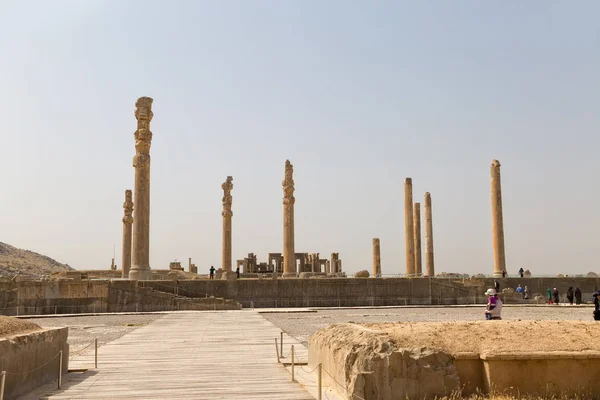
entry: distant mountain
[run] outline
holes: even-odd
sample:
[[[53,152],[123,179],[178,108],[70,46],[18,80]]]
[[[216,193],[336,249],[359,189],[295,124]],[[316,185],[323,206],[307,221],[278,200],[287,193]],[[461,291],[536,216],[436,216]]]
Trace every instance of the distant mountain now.
[[[17,274],[26,275],[49,275],[55,272],[59,272],[73,270],[68,264],[62,264],[51,258],[28,250],[19,249],[7,244],[0,242],[0,276],[13,276]]]

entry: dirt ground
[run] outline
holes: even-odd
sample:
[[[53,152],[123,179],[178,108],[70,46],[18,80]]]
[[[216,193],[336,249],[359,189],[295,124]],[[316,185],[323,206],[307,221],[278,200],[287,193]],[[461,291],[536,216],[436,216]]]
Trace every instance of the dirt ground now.
[[[0,316],[0,338],[4,338],[9,336],[31,332],[33,332],[41,329],[40,326],[32,322],[18,319],[16,318],[4,316]]]

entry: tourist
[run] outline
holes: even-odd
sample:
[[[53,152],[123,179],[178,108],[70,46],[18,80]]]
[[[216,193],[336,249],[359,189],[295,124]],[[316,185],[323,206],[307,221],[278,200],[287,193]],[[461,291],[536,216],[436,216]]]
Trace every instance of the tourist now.
[[[523,299],[529,299],[530,294],[529,290],[527,286],[525,286],[523,292]]]
[[[497,293],[494,289],[490,288],[485,293],[488,297],[488,302],[486,307],[485,314],[486,320],[501,320],[501,316],[502,302],[498,297]]]
[[[496,293],[499,293],[500,291],[500,285],[498,281],[496,280],[494,280],[494,286]]]
[[[576,286],[574,294],[575,298],[576,305],[580,305],[582,301],[582,294],[581,290],[577,287]]]
[[[554,288],[552,292],[552,295],[554,304],[558,305],[559,303],[559,292],[557,288]]]
[[[522,267],[521,267],[518,272],[521,278],[525,277],[524,276],[524,271]]]
[[[520,293],[521,295],[523,293],[523,289],[519,283],[518,286],[515,290],[516,293]]]
[[[547,294],[548,304],[552,304],[552,291],[549,287],[547,290]]]
[[[595,309],[593,313],[594,320],[599,321],[600,321],[600,298],[599,300],[600,295],[600,291],[596,291],[593,295]]]
[[[240,270],[239,266],[237,266],[236,271],[236,276],[238,280],[240,277]]]
[[[569,287],[567,291],[567,298],[571,306],[572,304],[573,306],[573,302],[574,296],[573,287]]]
[[[505,278],[507,273],[506,270],[502,270],[502,278]]]
[[[214,266],[211,266],[209,272],[210,270],[210,279],[214,279],[214,276],[215,270]]]

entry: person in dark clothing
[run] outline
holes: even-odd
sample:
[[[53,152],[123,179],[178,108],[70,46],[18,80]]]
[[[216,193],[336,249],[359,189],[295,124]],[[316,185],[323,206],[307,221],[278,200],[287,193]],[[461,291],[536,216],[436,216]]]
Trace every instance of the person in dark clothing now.
[[[214,279],[214,276],[215,270],[214,266],[211,266],[209,272],[210,270],[210,279]]]
[[[507,273],[506,270],[503,270],[502,273],[502,277],[505,278]]]
[[[595,309],[593,313],[594,320],[599,321],[600,321],[600,298],[599,300],[600,295],[600,291],[596,291],[593,295],[594,299],[594,303]]]
[[[522,267],[521,267],[518,272],[521,278],[525,277],[524,276],[524,271]]]
[[[573,306],[573,302],[574,296],[573,287],[569,287],[567,291],[567,298],[571,306],[572,304]]]
[[[575,300],[576,305],[580,305],[582,300],[582,294],[581,290],[577,287],[576,287],[574,292]]]
[[[552,290],[549,288],[547,288],[547,298],[548,304],[552,304]]]
[[[500,292],[500,285],[498,281],[496,279],[494,282],[494,288],[497,294],[498,293]]]
[[[236,269],[236,274],[238,280],[240,277],[240,270],[239,265]]]
[[[554,304],[558,305],[559,303],[559,292],[557,288],[554,288],[552,292],[552,295]]]

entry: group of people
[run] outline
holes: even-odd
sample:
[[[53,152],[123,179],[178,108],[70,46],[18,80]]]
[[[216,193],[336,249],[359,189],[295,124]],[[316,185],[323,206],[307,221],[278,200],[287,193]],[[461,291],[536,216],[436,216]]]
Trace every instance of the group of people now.
[[[569,303],[571,306],[575,302],[576,305],[580,305],[582,302],[582,294],[581,290],[577,287],[575,289],[572,287],[567,288],[567,294],[566,296]],[[549,289],[548,287],[547,292],[547,296],[548,304],[560,304],[560,299],[559,292],[557,288]]]

